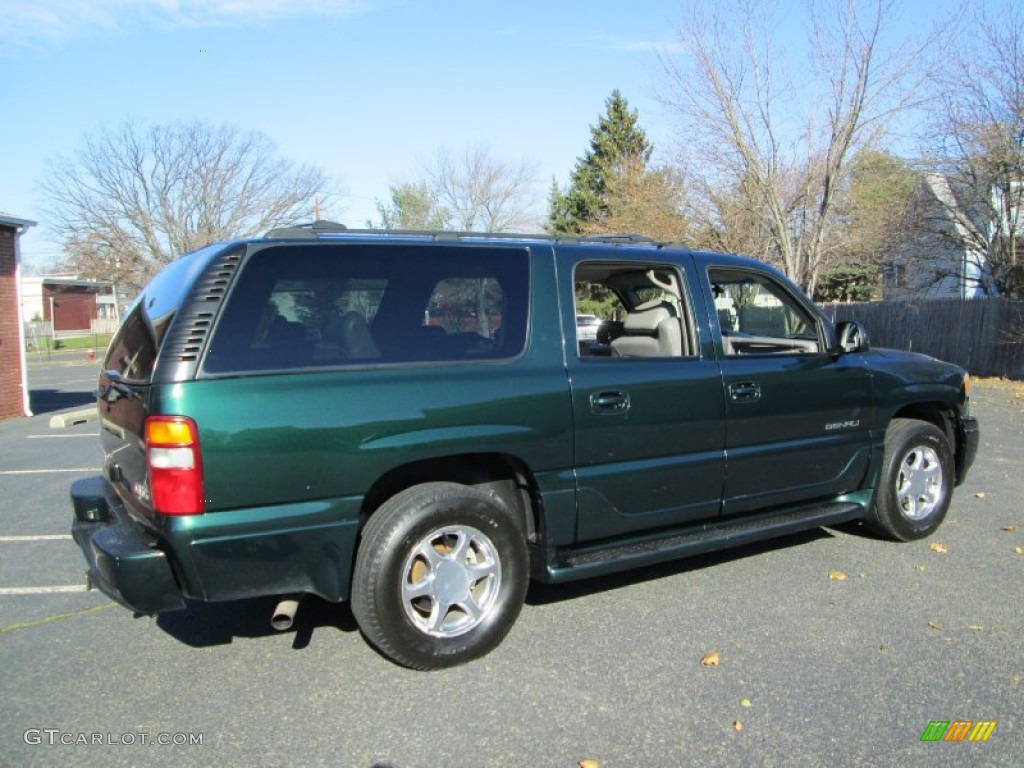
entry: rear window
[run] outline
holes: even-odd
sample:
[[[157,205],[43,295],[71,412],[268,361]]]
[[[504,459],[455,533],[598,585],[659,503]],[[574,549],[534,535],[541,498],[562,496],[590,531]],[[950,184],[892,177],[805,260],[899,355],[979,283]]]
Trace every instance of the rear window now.
[[[212,374],[353,365],[508,359],[521,354],[525,343],[528,300],[528,255],[526,249],[411,245],[326,244],[310,245],[270,245],[250,255],[230,295],[203,362],[203,372]]]
[[[105,370],[115,370],[127,379],[149,380],[153,372],[158,350],[173,319],[199,274],[228,245],[215,244],[184,255],[169,264],[153,278],[133,303],[108,347],[104,365]]]

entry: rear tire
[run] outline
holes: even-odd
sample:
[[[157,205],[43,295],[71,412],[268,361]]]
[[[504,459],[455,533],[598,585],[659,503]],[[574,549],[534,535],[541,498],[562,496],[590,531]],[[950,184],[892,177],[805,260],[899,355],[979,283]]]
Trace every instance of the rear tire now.
[[[428,483],[410,488],[389,499],[371,516],[364,529],[356,559],[352,590],[352,611],[365,637],[384,655],[402,665],[417,669],[437,669],[456,665],[484,656],[501,642],[517,618],[523,604],[528,583],[528,555],[521,531],[507,510],[486,493],[471,487],[452,483]]]
[[[881,534],[898,541],[909,541],[927,537],[937,529],[947,514],[954,483],[953,455],[945,434],[932,424],[918,420],[900,418],[892,421],[886,432],[881,479],[872,512],[873,527]]]

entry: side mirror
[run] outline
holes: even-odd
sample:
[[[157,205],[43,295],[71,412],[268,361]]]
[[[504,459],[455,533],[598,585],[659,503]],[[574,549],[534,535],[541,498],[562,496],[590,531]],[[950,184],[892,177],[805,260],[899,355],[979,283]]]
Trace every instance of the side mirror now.
[[[851,353],[860,353],[868,351],[870,347],[867,331],[856,321],[843,321],[836,326],[837,346],[835,350],[836,355]]]

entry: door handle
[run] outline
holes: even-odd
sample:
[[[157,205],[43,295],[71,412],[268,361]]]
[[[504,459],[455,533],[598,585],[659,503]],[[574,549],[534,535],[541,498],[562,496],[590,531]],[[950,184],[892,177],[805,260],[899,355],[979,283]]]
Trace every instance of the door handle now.
[[[621,413],[627,411],[630,406],[630,401],[627,393],[616,391],[604,391],[602,392],[592,393],[589,398],[592,412],[599,414],[608,414]]]
[[[761,396],[761,390],[760,385],[756,382],[749,381],[745,382],[737,382],[729,384],[728,391],[731,400],[738,402],[753,402],[759,400]]]

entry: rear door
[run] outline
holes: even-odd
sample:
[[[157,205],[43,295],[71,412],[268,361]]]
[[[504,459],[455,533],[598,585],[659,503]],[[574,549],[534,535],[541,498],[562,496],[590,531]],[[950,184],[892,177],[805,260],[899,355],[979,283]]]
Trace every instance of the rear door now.
[[[148,284],[130,308],[108,347],[99,379],[98,408],[105,461],[104,471],[130,510],[140,517],[149,517],[152,511],[145,456],[144,421],[150,412],[159,352],[170,328],[189,298],[192,287],[199,276],[214,259],[233,251],[221,243],[184,255],[166,267]],[[172,370],[161,371],[161,378],[167,380],[175,374]],[[199,297],[207,304],[209,297]]]
[[[826,348],[825,329],[813,307],[790,283],[769,269],[736,264],[711,264],[703,276],[718,333],[717,346],[721,365],[727,421],[726,432],[727,466],[723,515],[831,498],[860,487],[868,466],[871,395],[870,376],[860,355],[831,356]]]
[[[724,469],[724,403],[718,364],[713,358],[701,357],[688,282],[693,277],[693,266],[687,255],[681,263],[668,262],[655,250],[649,263],[618,260],[608,247],[590,253],[581,249],[567,249],[558,253],[559,284],[563,293],[563,328],[576,329],[574,314],[596,313],[604,321],[596,342],[566,334],[566,362],[571,385],[579,517],[577,539],[582,542],[678,525],[718,516]],[[639,352],[628,357],[615,353],[631,312],[637,302],[645,306],[675,303],[680,344],[675,354],[644,347],[646,330],[637,331]],[[648,275],[653,273],[658,284],[652,284]]]

